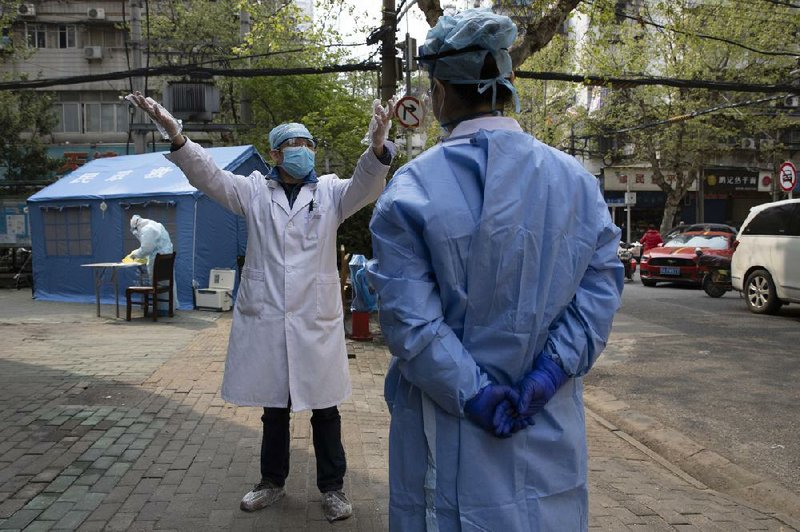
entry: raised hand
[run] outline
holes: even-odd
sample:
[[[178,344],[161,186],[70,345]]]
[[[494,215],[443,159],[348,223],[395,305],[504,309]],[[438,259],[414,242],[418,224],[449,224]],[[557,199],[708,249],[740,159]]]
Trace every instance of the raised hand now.
[[[176,119],[162,106],[150,97],[146,97],[138,91],[125,97],[124,98],[141,109],[152,119],[165,141],[166,140],[175,141],[182,131],[182,125],[181,121]]]

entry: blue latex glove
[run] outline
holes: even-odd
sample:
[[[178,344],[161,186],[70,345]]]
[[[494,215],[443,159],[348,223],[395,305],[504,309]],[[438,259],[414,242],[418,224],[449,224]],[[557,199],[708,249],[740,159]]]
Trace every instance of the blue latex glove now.
[[[516,405],[520,417],[531,417],[537,414],[569,377],[563,370],[560,365],[547,355],[539,355],[536,360],[533,370],[526,375],[518,384],[519,400]]]
[[[466,417],[484,429],[498,437],[509,437],[512,432],[516,413],[515,406],[519,400],[519,396],[515,389],[508,386],[495,384],[489,384],[483,388],[472,398],[465,403],[464,412]]]

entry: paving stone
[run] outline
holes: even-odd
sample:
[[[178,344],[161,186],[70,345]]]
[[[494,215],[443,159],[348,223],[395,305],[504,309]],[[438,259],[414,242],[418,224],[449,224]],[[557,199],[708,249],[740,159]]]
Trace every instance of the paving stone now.
[[[12,516],[5,520],[0,524],[0,528],[8,530],[21,530],[28,526],[29,524],[41,514],[41,510],[33,510],[23,509],[14,513]]]
[[[76,511],[74,510],[69,512],[60,520],[54,525],[53,529],[62,529],[73,530],[77,529],[84,520],[88,517],[91,512],[86,510],[82,511]]]

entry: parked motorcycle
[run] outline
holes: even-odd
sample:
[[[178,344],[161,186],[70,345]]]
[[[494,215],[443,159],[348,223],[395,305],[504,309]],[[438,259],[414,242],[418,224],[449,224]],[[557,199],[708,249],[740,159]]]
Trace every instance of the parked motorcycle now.
[[[731,258],[729,257],[711,254],[705,254],[699,248],[695,250],[699,272],[703,272],[702,288],[710,297],[717,298],[721,297],[726,292],[732,290],[731,271]]]
[[[637,267],[637,260],[641,255],[641,244],[637,242],[631,243],[623,242],[621,241],[618,248],[618,256],[623,264],[625,277],[626,279],[631,280],[632,279]]]

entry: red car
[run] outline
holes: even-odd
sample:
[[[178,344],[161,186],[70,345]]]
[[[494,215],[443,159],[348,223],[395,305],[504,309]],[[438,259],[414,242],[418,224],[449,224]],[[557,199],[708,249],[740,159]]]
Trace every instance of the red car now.
[[[697,248],[701,249],[704,255],[718,255],[730,259],[734,250],[735,235],[729,232],[717,231],[689,231],[674,236],[663,244],[649,250],[643,254],[640,263],[640,277],[644,286],[655,286],[657,282],[669,282],[696,285],[701,285],[705,270],[698,267]]]

